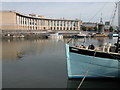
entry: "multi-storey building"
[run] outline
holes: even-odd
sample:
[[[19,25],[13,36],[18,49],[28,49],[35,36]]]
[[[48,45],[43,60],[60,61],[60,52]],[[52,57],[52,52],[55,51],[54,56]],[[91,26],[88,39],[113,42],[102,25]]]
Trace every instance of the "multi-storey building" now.
[[[0,18],[1,16],[0,22],[1,20],[0,25],[0,29],[3,30],[80,30],[80,28],[81,20],[76,20],[60,19],[52,19],[46,18],[43,16],[32,14],[26,15],[13,11],[0,11]]]

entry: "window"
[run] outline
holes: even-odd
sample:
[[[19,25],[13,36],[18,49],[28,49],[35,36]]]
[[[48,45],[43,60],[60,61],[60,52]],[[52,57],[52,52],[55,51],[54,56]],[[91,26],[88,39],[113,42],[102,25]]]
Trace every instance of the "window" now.
[[[52,26],[51,29],[52,31]]]

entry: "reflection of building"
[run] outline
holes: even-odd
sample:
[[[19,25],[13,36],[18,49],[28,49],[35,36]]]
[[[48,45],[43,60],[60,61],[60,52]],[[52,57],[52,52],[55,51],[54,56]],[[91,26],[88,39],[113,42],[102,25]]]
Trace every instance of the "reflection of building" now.
[[[85,26],[87,31],[88,30],[91,29],[89,30],[94,30],[94,27],[97,27],[97,23],[89,22],[83,22],[82,24],[83,28]]]
[[[1,49],[2,53],[2,60],[16,60],[24,57],[24,55],[27,55],[32,54],[30,55],[34,54],[38,54],[37,53],[39,54],[44,53],[45,50],[47,53],[48,49],[49,49],[54,46],[50,44],[54,44],[55,43],[50,43],[50,40],[47,39],[43,40],[45,39],[35,40],[37,39],[33,40],[29,40],[15,39],[8,39],[8,41],[4,40],[3,39],[2,46],[2,51]],[[34,45],[34,49],[33,47]]]
[[[2,60],[19,60],[21,59],[26,60],[27,57],[29,60],[29,56],[32,57],[30,56],[35,56],[36,58],[36,55],[41,56],[39,55],[43,55],[43,57],[48,55],[49,56],[52,52],[52,55],[56,55],[57,53],[57,55],[61,54],[62,51],[63,53],[63,43],[59,42],[55,42],[60,39],[55,39],[51,40],[47,39],[34,39],[30,40],[21,38],[19,39],[4,39],[2,42],[2,55],[1,53],[2,57]],[[24,57],[26,58],[23,58]]]
[[[79,20],[58,19],[48,19],[44,17],[46,16],[42,16],[34,14],[25,15],[18,13],[14,11],[0,11],[0,15],[2,15],[2,17],[0,21],[3,21],[0,24],[0,29],[5,30],[80,30],[80,25],[81,21]]]

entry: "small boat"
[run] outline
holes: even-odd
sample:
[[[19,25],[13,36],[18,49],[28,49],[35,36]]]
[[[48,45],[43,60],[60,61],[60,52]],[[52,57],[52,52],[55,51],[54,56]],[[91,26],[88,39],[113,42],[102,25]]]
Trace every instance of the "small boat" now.
[[[47,37],[49,38],[58,39],[62,39],[63,37],[64,36],[58,33],[52,33]]]
[[[79,38],[90,37],[91,35],[90,34],[86,34],[79,32],[79,34],[73,36]]]
[[[103,33],[96,33],[93,35],[90,36],[93,37],[106,37],[109,36]]]

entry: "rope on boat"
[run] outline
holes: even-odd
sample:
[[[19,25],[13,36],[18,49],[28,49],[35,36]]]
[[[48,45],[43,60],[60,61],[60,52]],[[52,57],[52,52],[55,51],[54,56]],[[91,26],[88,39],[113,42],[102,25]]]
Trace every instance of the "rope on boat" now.
[[[82,80],[79,85],[78,84],[77,90],[79,90],[79,89],[82,85],[90,69],[92,65],[92,61],[89,65],[87,70]],[[96,49],[93,57],[94,59],[96,52]]]
[[[66,42],[69,43],[72,39],[71,37],[71,39]]]
[[[82,85],[90,69],[92,65],[92,61],[89,65],[87,70],[82,80],[79,85],[78,84],[77,90],[79,90],[79,89]],[[96,54],[96,49],[93,57],[94,58]],[[115,56],[111,55],[112,56],[116,59],[117,59]]]

